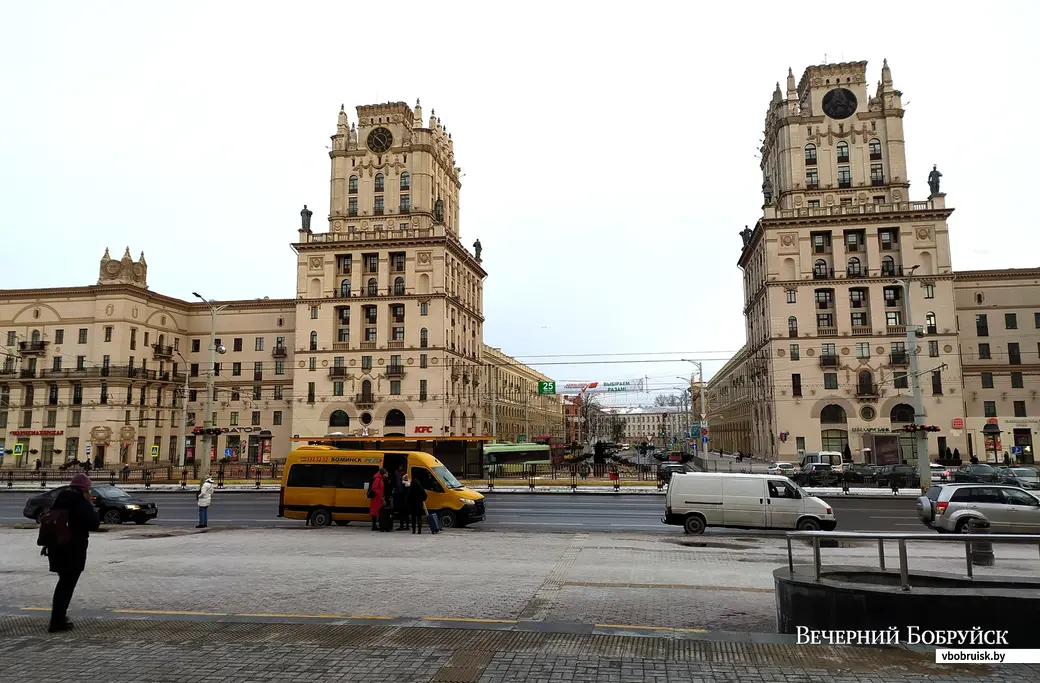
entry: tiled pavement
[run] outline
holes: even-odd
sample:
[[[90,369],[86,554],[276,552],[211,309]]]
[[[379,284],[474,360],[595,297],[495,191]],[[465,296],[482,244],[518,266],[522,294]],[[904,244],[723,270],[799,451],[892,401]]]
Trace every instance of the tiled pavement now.
[[[687,638],[509,631],[453,628],[141,619],[84,619],[69,634],[47,635],[41,617],[0,617],[0,683],[66,683],[70,681],[102,681],[109,683],[256,683],[269,680],[280,683],[399,682],[464,683],[704,683],[718,681],[749,683],[900,683],[911,681],[1033,683],[1040,677],[1040,668],[1022,665],[996,667],[936,665],[933,655],[894,648],[889,649],[740,643],[692,634]]]

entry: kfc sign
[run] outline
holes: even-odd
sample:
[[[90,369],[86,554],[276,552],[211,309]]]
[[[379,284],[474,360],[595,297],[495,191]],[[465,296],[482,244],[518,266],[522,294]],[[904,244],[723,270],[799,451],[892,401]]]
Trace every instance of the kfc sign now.
[[[415,433],[433,434],[433,430],[432,426],[415,426]]]

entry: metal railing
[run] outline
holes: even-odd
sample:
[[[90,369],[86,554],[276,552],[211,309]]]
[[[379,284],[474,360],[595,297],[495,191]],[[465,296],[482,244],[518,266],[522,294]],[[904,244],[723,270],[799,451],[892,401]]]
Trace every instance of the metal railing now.
[[[795,531],[786,534],[788,554],[789,573],[794,573],[793,539],[812,539],[814,571],[814,580],[820,582],[822,575],[821,539],[839,539],[872,540],[877,542],[880,570],[886,570],[885,541],[895,541],[898,547],[900,579],[900,588],[905,591],[911,590],[908,562],[907,541],[950,543],[964,543],[967,578],[974,578],[972,550],[972,545],[996,543],[1004,543],[1034,545],[1040,550],[1040,535],[996,534],[932,534],[922,533]]]

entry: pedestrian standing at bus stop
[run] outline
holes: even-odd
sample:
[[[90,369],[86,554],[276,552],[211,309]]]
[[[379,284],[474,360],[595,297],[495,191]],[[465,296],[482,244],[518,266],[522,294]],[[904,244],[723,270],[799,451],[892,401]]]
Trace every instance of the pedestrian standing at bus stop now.
[[[208,524],[208,507],[210,506],[214,487],[212,478],[207,478],[200,488],[197,497],[199,512],[199,523],[196,528],[207,528]]]

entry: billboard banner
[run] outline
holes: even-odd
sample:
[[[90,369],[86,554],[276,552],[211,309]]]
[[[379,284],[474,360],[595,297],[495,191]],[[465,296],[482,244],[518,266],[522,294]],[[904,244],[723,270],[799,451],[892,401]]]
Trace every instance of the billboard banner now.
[[[565,381],[556,383],[556,393],[564,395],[578,395],[584,393],[645,392],[646,388],[645,377],[628,380],[594,381]]]

